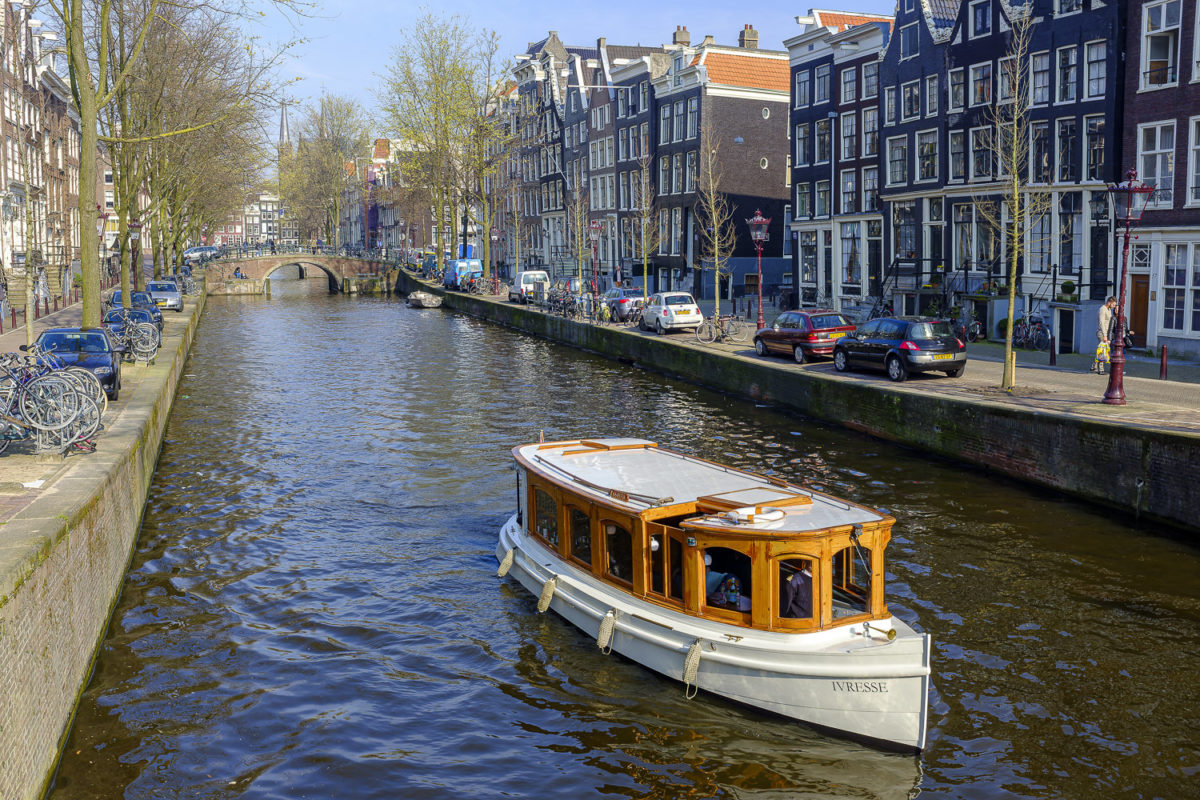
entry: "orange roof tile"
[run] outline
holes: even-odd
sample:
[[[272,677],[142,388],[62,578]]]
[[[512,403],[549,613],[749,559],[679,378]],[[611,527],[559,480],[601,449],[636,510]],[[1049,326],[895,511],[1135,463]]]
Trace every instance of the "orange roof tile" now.
[[[892,17],[872,15],[859,13],[848,13],[833,11],[813,10],[812,14],[819,27],[834,27],[839,33],[859,25],[874,22],[892,22]]]
[[[710,51],[707,55],[704,63],[710,80],[719,84],[788,92],[790,88],[790,70],[788,60],[767,58]],[[691,64],[696,64],[699,59],[698,55]]]

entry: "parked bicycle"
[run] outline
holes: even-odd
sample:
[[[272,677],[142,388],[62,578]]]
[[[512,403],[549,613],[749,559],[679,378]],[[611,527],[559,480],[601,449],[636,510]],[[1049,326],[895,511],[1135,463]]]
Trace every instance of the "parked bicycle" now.
[[[703,322],[696,328],[696,337],[699,342],[708,344],[717,341],[723,341],[744,342],[748,334],[748,325],[737,315],[723,315],[718,318],[711,315],[705,317]]]

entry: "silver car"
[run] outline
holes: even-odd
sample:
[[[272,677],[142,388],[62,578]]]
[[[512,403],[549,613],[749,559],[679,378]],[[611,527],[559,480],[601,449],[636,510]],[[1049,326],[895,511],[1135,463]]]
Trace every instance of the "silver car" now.
[[[183,310],[183,295],[176,283],[170,280],[155,280],[147,283],[147,291],[159,309],[172,309],[179,313]]]

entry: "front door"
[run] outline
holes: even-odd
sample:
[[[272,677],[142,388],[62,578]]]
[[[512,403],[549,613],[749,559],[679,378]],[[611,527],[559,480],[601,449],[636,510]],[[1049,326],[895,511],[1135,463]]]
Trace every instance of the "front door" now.
[[[1146,335],[1148,320],[1149,290],[1149,275],[1131,275],[1131,291],[1128,328],[1135,347],[1147,347],[1147,339]]]

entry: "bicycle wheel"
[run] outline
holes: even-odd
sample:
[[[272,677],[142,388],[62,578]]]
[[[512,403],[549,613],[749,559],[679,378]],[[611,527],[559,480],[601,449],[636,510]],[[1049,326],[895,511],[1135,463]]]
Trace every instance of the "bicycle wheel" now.
[[[726,333],[727,338],[734,342],[740,343],[745,341],[748,333],[749,326],[739,317],[734,316],[728,322]]]
[[[714,342],[717,336],[717,325],[710,319],[706,318],[697,328],[695,334],[698,341],[706,344]]]
[[[36,378],[21,388],[19,401],[22,417],[38,430],[57,430],[71,423],[79,413],[81,395],[69,381],[57,375],[47,375]]]
[[[70,367],[64,372],[78,376],[85,395],[93,400],[97,405],[101,414],[107,411],[107,394],[97,376],[92,371],[79,367]]]
[[[1033,335],[1033,346],[1040,351],[1045,351],[1049,349],[1050,343],[1050,333],[1044,328],[1038,328]]]

